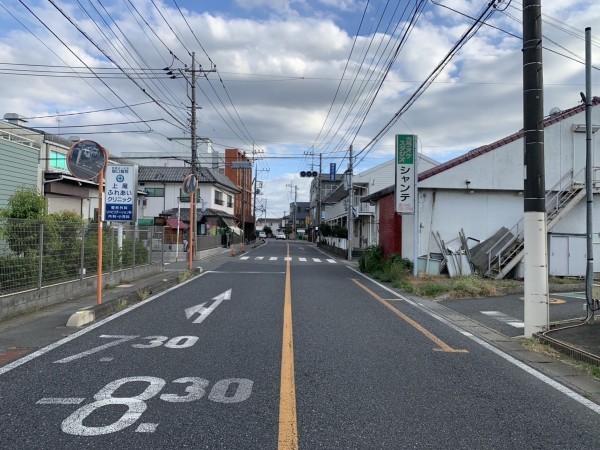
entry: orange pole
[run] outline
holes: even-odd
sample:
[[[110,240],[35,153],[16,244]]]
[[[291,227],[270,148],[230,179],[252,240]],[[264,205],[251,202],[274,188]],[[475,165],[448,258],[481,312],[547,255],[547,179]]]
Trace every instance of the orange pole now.
[[[102,279],[103,249],[102,219],[103,205],[103,194],[104,172],[104,167],[99,174],[99,179],[98,190],[99,194],[98,205],[98,240],[97,247],[98,245],[97,267],[97,303],[98,305],[102,304]]]
[[[189,246],[188,267],[191,271],[193,267],[193,253],[195,244],[194,235],[195,229],[194,225],[195,215],[195,197],[194,199],[195,192],[192,191],[190,195],[190,221],[189,230]]]

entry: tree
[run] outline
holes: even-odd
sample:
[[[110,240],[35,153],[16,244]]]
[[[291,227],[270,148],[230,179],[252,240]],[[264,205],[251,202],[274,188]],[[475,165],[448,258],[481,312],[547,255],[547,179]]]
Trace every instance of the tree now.
[[[6,208],[0,209],[0,216],[6,218],[18,219],[41,220],[46,216],[47,206],[46,198],[35,188],[19,188],[14,194],[9,197]]]
[[[35,255],[39,250],[40,226],[34,222],[38,220],[41,222],[45,217],[47,208],[46,198],[35,188],[19,188],[14,194],[9,197],[6,208],[0,209],[0,216],[7,219],[4,229],[4,236],[8,243],[11,250],[18,255]]]

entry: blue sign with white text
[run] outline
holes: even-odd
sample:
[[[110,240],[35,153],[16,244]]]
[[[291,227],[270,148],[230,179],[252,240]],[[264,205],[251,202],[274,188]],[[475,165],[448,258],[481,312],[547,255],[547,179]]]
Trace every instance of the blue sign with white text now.
[[[330,163],[330,167],[329,180],[331,181],[335,181],[336,179],[336,163]]]

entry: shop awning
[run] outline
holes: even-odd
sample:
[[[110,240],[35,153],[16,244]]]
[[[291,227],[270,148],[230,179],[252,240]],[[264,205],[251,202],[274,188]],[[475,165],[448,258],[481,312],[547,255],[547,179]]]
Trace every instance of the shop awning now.
[[[242,230],[239,227],[235,226],[231,226],[229,227],[232,231],[232,232],[238,235],[240,235],[242,234]]]
[[[227,226],[231,228],[237,227],[236,226],[236,222],[234,219],[228,218],[223,217],[222,219]]]
[[[177,229],[179,224],[179,229],[182,230],[188,230],[189,226],[185,223],[178,219],[173,218],[170,218],[166,219],[166,225],[171,228],[173,229]]]

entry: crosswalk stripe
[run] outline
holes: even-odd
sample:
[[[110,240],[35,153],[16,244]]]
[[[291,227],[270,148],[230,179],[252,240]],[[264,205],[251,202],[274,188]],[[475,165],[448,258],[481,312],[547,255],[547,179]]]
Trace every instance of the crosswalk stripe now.
[[[317,258],[313,258],[313,261],[316,262],[321,262],[321,259]]]
[[[246,260],[250,258],[248,256],[244,256],[239,259],[244,260]]]
[[[296,257],[299,262],[308,262],[309,258],[303,257]],[[255,256],[253,260],[260,261],[265,260],[266,256]],[[277,261],[280,257],[272,256],[267,258],[270,261]],[[240,256],[239,260],[249,260],[251,256]],[[337,260],[331,259],[326,259],[327,263],[335,264]],[[295,259],[292,257],[283,257],[284,261],[292,261]],[[318,263],[323,261],[319,258],[312,258],[312,261]]]
[[[516,328],[524,328],[524,322],[518,319],[509,316],[505,314],[498,311],[481,311],[481,313],[488,316],[505,323]]]
[[[336,263],[336,261],[332,259],[327,259],[327,262],[332,263]]]
[[[269,260],[271,261],[275,261],[279,258],[277,257],[270,257]]]
[[[299,261],[304,262],[308,261],[307,260],[306,258],[301,257],[300,256]]]
[[[284,260],[286,261],[290,261],[293,259],[290,257],[284,257]]]
[[[254,259],[259,260],[261,260],[265,258],[263,256],[259,256]]]

